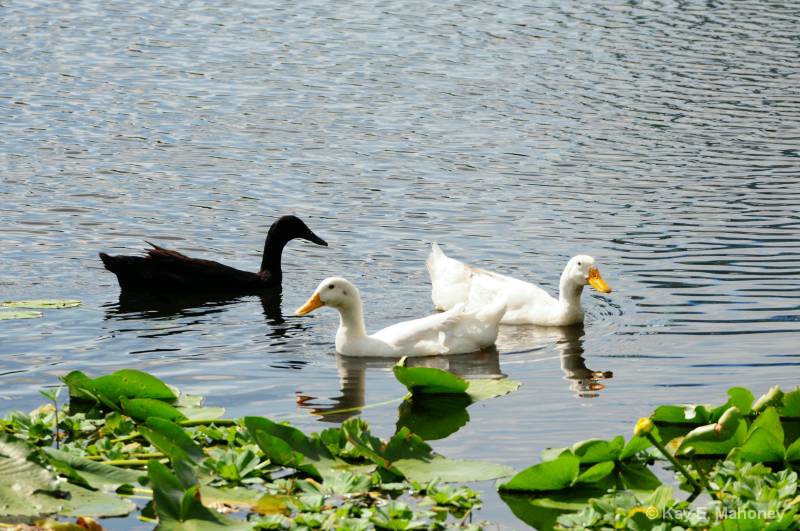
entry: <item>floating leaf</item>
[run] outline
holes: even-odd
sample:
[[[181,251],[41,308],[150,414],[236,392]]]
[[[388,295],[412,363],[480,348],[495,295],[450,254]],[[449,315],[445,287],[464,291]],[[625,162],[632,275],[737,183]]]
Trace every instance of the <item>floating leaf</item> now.
[[[402,365],[405,358],[399,364],[394,366],[393,370],[396,378],[404,385],[408,388],[412,395],[435,394],[461,394],[466,393],[468,386],[467,382],[463,379],[448,371],[436,368],[420,367],[406,367]]]
[[[544,491],[556,491],[571,486],[579,475],[579,459],[571,453],[566,453],[553,460],[543,462],[525,469],[517,474],[507,482],[499,486],[500,491],[527,491],[531,492]]]
[[[0,311],[0,320],[22,319],[26,319],[39,318],[43,316],[42,312],[36,311]]]
[[[517,390],[522,384],[518,381],[504,378],[502,379],[471,379],[467,380],[468,384],[467,393],[474,402],[497,397],[505,395]]]
[[[779,411],[781,417],[800,418],[800,387],[790,392],[785,393],[783,397],[783,402]]]
[[[396,378],[407,387],[413,396],[438,395],[451,395],[466,394],[474,402],[504,395],[514,391],[521,385],[518,381],[506,379],[474,379],[466,380],[448,371],[436,368],[424,367],[405,367],[405,357],[393,369]]]
[[[276,423],[263,417],[245,417],[244,422],[247,429],[264,453],[274,464],[293,468],[317,478],[322,478],[327,471],[333,469],[344,469],[348,467],[347,463],[337,459],[333,456],[321,440],[310,438],[300,431],[293,427]]]
[[[154,417],[161,418],[172,421],[178,421],[186,419],[185,415],[180,411],[171,405],[163,401],[149,398],[140,398],[128,399],[123,396],[120,399],[122,408],[124,413],[136,421],[143,422],[150,417]]]
[[[700,425],[707,424],[710,418],[708,407],[701,405],[664,405],[656,408],[651,417],[654,422],[669,424],[679,424]]]
[[[81,304],[81,300],[68,300],[42,299],[40,300],[3,301],[5,302],[0,303],[0,307],[35,309],[56,309],[76,307]]]
[[[196,530],[218,529],[237,530],[251,529],[251,526],[243,522],[233,521],[203,506],[199,484],[185,489],[175,476],[170,472],[168,468],[156,461],[151,460],[148,465],[148,474],[153,491],[153,497],[159,520],[159,530],[189,531]]]
[[[200,462],[204,456],[204,452],[181,427],[174,423],[162,418],[153,417],[148,419],[145,425],[139,427],[140,433],[152,444],[172,460],[178,460],[187,455],[195,464]]]
[[[752,392],[745,388],[741,387],[733,387],[728,389],[728,394],[729,398],[728,405],[734,407],[743,415],[749,415],[751,410],[754,399]]]
[[[614,460],[620,457],[625,444],[623,436],[618,436],[610,441],[599,439],[591,439],[575,443],[572,448],[572,453],[579,458],[581,464],[587,464],[598,463],[603,461]]]
[[[49,447],[41,449],[47,454],[51,461],[55,461],[69,467],[82,478],[92,487],[98,489],[104,488],[114,490],[122,484],[136,484],[144,474],[140,472],[108,465],[94,461],[66,452]]]
[[[511,476],[515,471],[508,466],[482,461],[451,459],[436,455],[429,460],[411,459],[403,459],[397,460],[393,464],[402,474],[407,479],[421,483],[427,483],[437,479],[443,482],[467,482],[491,480]]]
[[[586,470],[580,473],[576,479],[576,483],[590,484],[598,482],[605,478],[614,471],[615,467],[614,461],[605,461],[603,462],[599,462],[593,465]]]
[[[176,399],[175,394],[159,379],[147,373],[132,369],[124,369],[108,375],[102,376],[92,380],[92,388],[97,394],[101,394],[118,403],[120,397],[133,398],[145,398],[172,401]]]
[[[88,490],[80,486],[59,482],[54,474],[29,459],[36,450],[25,443],[0,434],[0,516],[36,516],[50,514],[96,516],[123,516],[135,509],[135,505],[112,494]]]

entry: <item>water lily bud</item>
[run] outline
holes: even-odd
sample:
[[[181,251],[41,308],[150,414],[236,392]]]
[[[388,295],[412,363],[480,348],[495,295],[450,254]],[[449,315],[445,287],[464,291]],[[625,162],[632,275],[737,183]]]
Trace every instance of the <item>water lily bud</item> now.
[[[642,436],[651,433],[654,427],[654,422],[648,417],[644,417],[639,419],[634,429],[634,436]]]

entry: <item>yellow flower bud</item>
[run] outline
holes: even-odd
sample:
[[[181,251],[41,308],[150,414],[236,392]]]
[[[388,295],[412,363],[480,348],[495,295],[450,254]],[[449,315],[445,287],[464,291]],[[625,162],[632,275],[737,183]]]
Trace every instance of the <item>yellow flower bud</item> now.
[[[634,429],[634,436],[642,436],[651,433],[654,427],[654,422],[648,417],[644,417],[639,419]]]

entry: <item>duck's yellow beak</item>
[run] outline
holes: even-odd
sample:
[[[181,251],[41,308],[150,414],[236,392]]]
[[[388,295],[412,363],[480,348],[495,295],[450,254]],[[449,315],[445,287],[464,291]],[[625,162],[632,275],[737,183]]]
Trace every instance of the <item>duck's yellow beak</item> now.
[[[588,282],[593,288],[602,293],[610,293],[613,291],[607,284],[602,277],[597,267],[593,266],[589,267]]]
[[[320,307],[324,306],[325,304],[321,299],[319,293],[315,293],[308,300],[304,305],[297,309],[295,313],[300,316],[305,315]]]

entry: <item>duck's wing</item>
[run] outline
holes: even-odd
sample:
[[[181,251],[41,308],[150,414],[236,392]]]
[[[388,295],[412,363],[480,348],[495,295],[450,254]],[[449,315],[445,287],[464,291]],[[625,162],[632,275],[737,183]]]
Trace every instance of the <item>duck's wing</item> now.
[[[468,265],[446,256],[435,242],[426,263],[432,282],[432,299],[438,309],[448,309],[459,303],[467,303],[467,308],[476,309],[492,304],[496,299],[504,299],[507,304],[507,312],[503,321],[514,322],[521,319],[534,307],[558,303],[547,292],[535,284]]]
[[[264,284],[265,278],[257,274],[239,270],[214,261],[189,257],[179,252],[161,247],[151,243],[152,249],[146,249],[146,256],[110,256],[102,252],[100,256],[106,268],[116,274],[122,289],[180,291],[240,291],[255,288]]]
[[[370,336],[393,346],[406,355],[430,355],[447,354],[450,350],[446,343],[447,333],[453,329],[463,317],[464,304],[460,304],[449,311],[395,324],[373,334]]]

